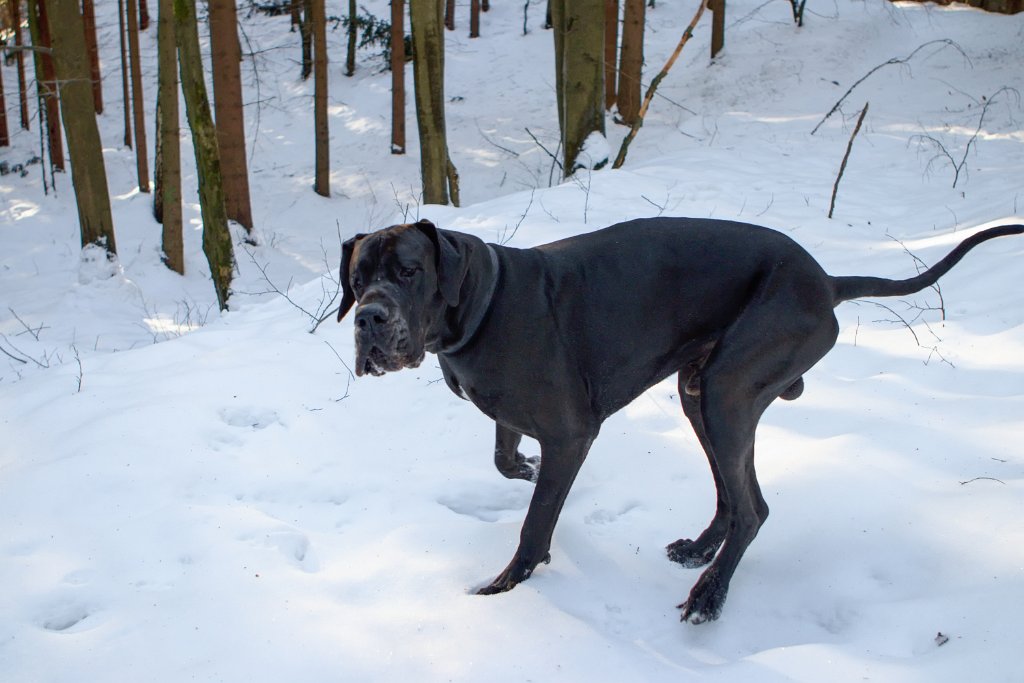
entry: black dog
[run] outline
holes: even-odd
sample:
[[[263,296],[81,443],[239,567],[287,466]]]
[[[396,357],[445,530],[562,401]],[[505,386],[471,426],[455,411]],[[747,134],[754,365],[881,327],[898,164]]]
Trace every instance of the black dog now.
[[[447,385],[496,421],[495,463],[503,476],[537,481],[516,553],[505,570],[481,594],[508,591],[549,558],[552,533],[564,501],[603,421],[661,379],[677,372],[682,407],[708,457],[717,489],[717,509],[709,526],[694,540],[678,540],[667,547],[669,558],[691,568],[709,564],[681,606],[683,619],[696,623],[719,617],[736,565],[769,513],[754,471],[754,433],[761,414],[776,398],[795,399],[803,392],[803,375],[834,346],[839,329],[832,309],[841,302],[859,297],[908,295],[934,283],[976,245],[994,237],[1024,233],[1022,224],[991,228],[971,236],[930,269],[908,280],[829,276],[805,250],[780,232],[741,223],[703,219],[660,218],[634,220],[584,235],[525,250],[486,244],[474,236],[438,229],[428,221],[394,226],[344,242],[341,269],[343,292],[339,321],[358,300],[355,322],[356,374],[379,374],[419,365],[427,351],[437,354]],[[539,440],[540,462],[516,451],[524,434]]]

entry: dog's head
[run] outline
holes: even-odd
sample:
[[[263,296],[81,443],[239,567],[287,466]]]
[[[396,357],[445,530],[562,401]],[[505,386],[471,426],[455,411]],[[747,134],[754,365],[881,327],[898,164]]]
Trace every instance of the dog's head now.
[[[447,308],[458,304],[467,267],[456,240],[425,219],[415,223],[395,225],[367,235],[360,234],[343,243],[340,276],[343,298],[338,315],[339,322],[355,304],[356,375],[378,375],[408,367],[417,367],[442,333]]]

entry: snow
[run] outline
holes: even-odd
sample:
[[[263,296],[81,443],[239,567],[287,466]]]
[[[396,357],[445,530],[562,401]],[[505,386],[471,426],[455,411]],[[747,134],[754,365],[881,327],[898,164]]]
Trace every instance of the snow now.
[[[725,52],[708,63],[709,24],[702,24],[662,86],[621,170],[584,171],[558,185],[547,151],[557,148],[550,34],[540,28],[544,3],[532,2],[524,37],[522,6],[493,3],[477,40],[467,38],[466,7],[447,45],[449,146],[461,177],[464,208],[421,206],[412,104],[407,156],[389,154],[389,78],[372,52],[363,53],[355,78],[342,77],[343,36],[331,32],[332,199],[312,193],[312,84],[298,81],[298,36],[287,31],[287,17],[241,16],[256,239],[247,253],[237,230],[238,277],[231,312],[220,315],[201,251],[194,169],[185,169],[186,277],[164,269],[149,200],[134,188],[134,157],[121,144],[116,22],[111,3],[99,3],[107,111],[101,117],[120,260],[81,251],[70,179],[58,174],[56,193],[43,194],[38,165],[0,178],[0,506],[0,676],[3,681],[389,681],[408,680],[1015,681],[1020,679],[1020,605],[1024,596],[1024,420],[1024,303],[1019,286],[1024,239],[1002,238],[979,247],[931,290],[908,299],[843,303],[837,347],[807,375],[803,397],[770,407],[759,429],[758,473],[773,513],[740,564],[721,620],[698,626],[680,623],[676,609],[700,573],[666,561],[664,544],[700,532],[714,511],[714,491],[706,463],[666,379],[607,422],[562,512],[549,563],[510,593],[485,598],[471,594],[505,566],[516,544],[532,485],[504,479],[492,469],[493,423],[448,390],[431,356],[417,370],[354,380],[351,321],[310,327],[332,293],[341,241],[354,233],[417,217],[518,247],[537,244],[640,216],[689,215],[745,220],[781,229],[808,248],[831,273],[905,277],[916,273],[914,255],[931,264],[979,227],[1024,220],[1024,111],[1013,91],[992,97],[979,131],[982,103],[1005,86],[1024,91],[1024,16],[991,15],[961,7],[841,1],[807,8],[804,28],[793,27],[788,3],[730,0]],[[661,0],[648,15],[648,78],[673,48],[694,7],[679,0]],[[0,153],[13,167],[37,154],[38,130],[16,131],[13,66],[3,65],[14,144]],[[857,113],[871,103],[839,189],[835,220],[825,218],[832,186]],[[943,38],[902,65],[885,66],[864,81],[813,137],[810,131],[851,84],[881,63]],[[155,29],[142,34],[148,123],[155,93]],[[932,136],[965,168],[954,189],[952,164],[920,136]],[[609,122],[607,146],[615,151],[626,130]],[[375,0],[366,7],[384,17],[387,4]]]

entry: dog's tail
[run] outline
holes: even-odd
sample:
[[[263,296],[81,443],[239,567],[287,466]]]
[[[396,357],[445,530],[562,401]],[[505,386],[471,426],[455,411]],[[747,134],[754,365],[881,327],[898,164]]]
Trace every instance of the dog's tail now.
[[[979,232],[963,241],[941,260],[933,266],[915,277],[902,280],[865,276],[832,276],[834,291],[833,301],[836,306],[843,301],[865,297],[880,297],[903,296],[917,292],[933,284],[961,260],[966,253],[982,242],[998,237],[1024,233],[1024,225],[1014,224],[990,228]]]

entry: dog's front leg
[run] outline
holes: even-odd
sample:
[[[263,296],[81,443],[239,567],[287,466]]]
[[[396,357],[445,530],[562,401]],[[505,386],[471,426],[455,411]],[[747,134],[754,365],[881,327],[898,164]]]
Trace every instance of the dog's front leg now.
[[[489,585],[479,590],[479,594],[487,595],[508,591],[529,577],[538,564],[550,561],[549,551],[554,528],[567,495],[596,435],[573,439],[541,440],[541,462],[536,485],[521,533],[520,543],[512,560],[502,573]]]
[[[494,456],[495,466],[502,475],[511,479],[523,479],[529,481],[537,481],[540,462],[540,458],[535,456],[525,456],[517,451],[523,435],[496,422],[495,452]]]

